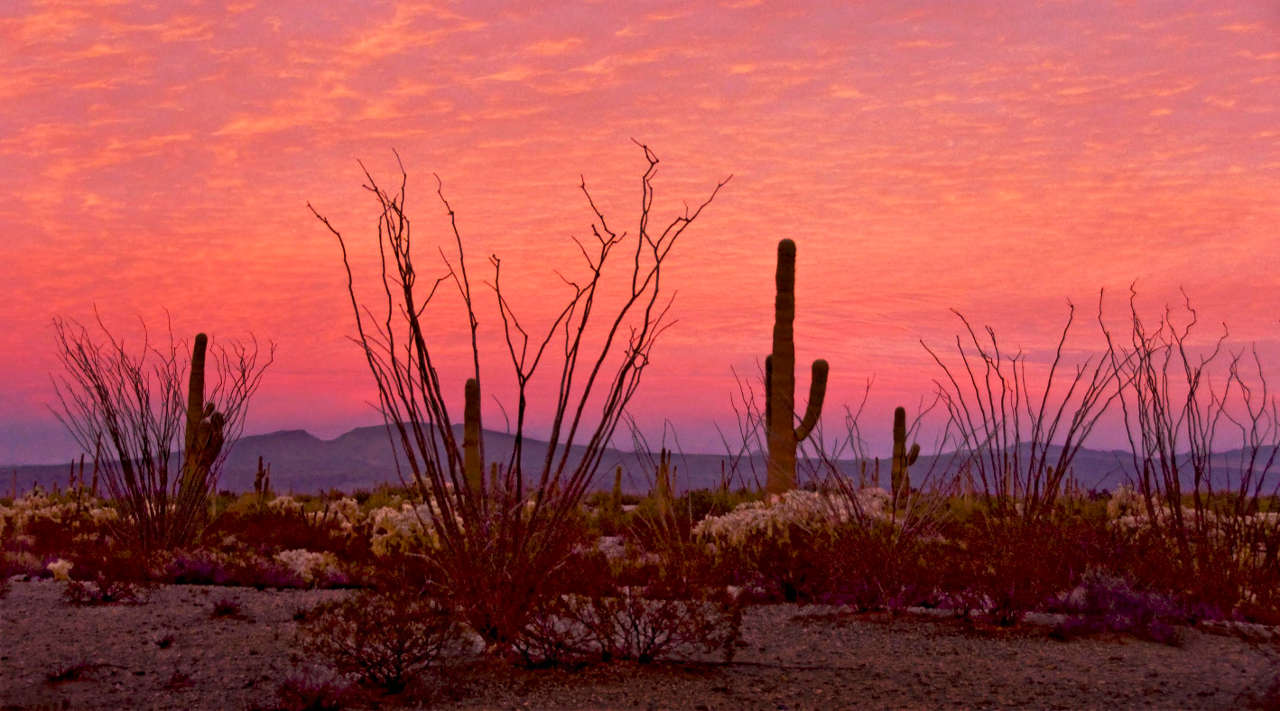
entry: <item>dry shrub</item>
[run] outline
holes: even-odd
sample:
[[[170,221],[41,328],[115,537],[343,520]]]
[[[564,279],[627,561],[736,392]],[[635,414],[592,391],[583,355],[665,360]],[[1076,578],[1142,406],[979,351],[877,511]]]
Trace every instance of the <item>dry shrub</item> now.
[[[1275,624],[1280,621],[1280,568],[1273,562],[1251,555],[1247,551],[1257,550],[1257,544],[1250,539],[1217,533],[1212,529],[1201,532],[1188,532],[1181,540],[1166,529],[1143,528],[1133,531],[1117,531],[1117,567],[1121,567],[1145,587],[1161,591],[1206,610],[1209,617],[1222,617],[1234,612],[1248,621]],[[1189,575],[1188,568],[1199,572]]]
[[[708,652],[721,651],[726,661],[731,661],[740,638],[742,607],[737,595],[707,575],[711,569],[705,549],[686,544],[668,545],[646,556],[609,560],[599,553],[578,557],[579,592],[563,595],[541,609],[513,647],[526,665],[572,664],[623,659],[649,663],[665,657],[685,655],[697,651]]]
[[[455,608],[495,655],[507,652],[542,609],[560,599],[560,582],[574,550],[573,524],[607,448],[651,358],[654,345],[668,325],[669,300],[661,295],[662,268],[677,241],[728,180],[719,182],[701,204],[662,224],[650,221],[657,156],[640,143],[648,166],[642,177],[642,200],[638,230],[616,232],[594,201],[584,181],[579,186],[589,206],[591,237],[574,240],[586,265],[575,274],[556,271],[565,288],[560,307],[544,330],[527,327],[512,307],[518,302],[502,280],[502,259],[491,255],[492,286],[516,386],[511,455],[486,470],[479,402],[482,394],[477,311],[456,215],[437,180],[436,193],[449,218],[455,257],[440,250],[442,275],[432,283],[411,256],[411,222],[405,212],[407,175],[401,165],[399,186],[386,190],[365,170],[366,186],[378,203],[377,242],[381,260],[377,301],[362,307],[343,233],[313,208],[312,212],[338,240],[359,342],[378,390],[378,404],[397,452],[404,455],[403,483],[412,486],[414,504],[431,504],[421,523],[430,542],[418,551],[428,559],[435,591],[447,591]],[[464,436],[456,437],[446,392],[457,392],[438,370],[446,358],[436,346],[443,326],[436,314],[450,287],[456,287],[471,336],[471,377],[464,383]],[[555,398],[536,398],[550,422],[545,454],[528,463],[522,455],[528,423],[530,383],[541,363],[559,383]]]
[[[1095,522],[1077,517],[1047,516],[1032,520],[1016,516],[980,515],[962,527],[948,532],[947,538],[953,542],[947,555],[939,562],[943,567],[943,589],[964,611],[981,610],[997,625],[1017,624],[1026,612],[1038,609],[1052,595],[1075,587],[1094,563],[1104,558],[1099,536],[1104,535]]]
[[[69,603],[82,605],[144,602],[153,584],[149,578],[147,562],[143,555],[120,544],[105,536],[93,540],[80,542],[68,559],[72,562],[71,579],[66,585],[64,596]]]
[[[220,516],[206,532],[204,539],[209,545],[230,538],[252,547],[260,554],[267,557],[284,550],[303,549],[319,552],[332,552],[344,561],[368,561],[371,556],[368,536],[350,535],[332,518],[315,516],[309,517],[297,512],[266,510],[256,510],[245,512],[228,512]]]
[[[355,703],[359,695],[355,690],[336,679],[323,677],[313,674],[295,674],[286,678],[277,689],[277,698],[274,704],[257,707],[257,711],[339,711]]]
[[[449,657],[462,653],[469,644],[464,632],[451,611],[434,600],[406,591],[383,593],[362,591],[342,600],[320,605],[300,626],[300,639],[304,649],[334,667],[339,673],[354,676],[362,685],[378,687],[394,694],[403,691],[416,675],[433,668],[440,670]]]
[[[945,554],[945,546],[941,541],[903,534],[901,529],[886,521],[870,521],[863,525],[849,525],[842,527],[832,547],[832,559],[822,566],[832,572],[820,597],[828,603],[848,605],[857,611],[900,610],[913,605],[931,605],[935,602],[936,590],[941,582],[939,561]]]

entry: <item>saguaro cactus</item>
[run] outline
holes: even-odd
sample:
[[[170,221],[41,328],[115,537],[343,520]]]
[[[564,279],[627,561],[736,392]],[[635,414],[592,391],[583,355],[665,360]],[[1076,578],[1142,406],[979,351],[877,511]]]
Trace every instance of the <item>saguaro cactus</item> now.
[[[913,443],[908,451],[906,444],[906,415],[904,407],[897,407],[894,412],[893,429],[893,450],[891,475],[892,498],[895,509],[901,497],[905,498],[910,491],[909,467],[917,461],[920,449],[919,444]]]
[[[797,445],[809,435],[820,416],[828,375],[828,363],[821,359],[813,361],[808,405],[799,427],[793,427],[795,408],[795,357],[794,334],[795,298],[794,292],[796,245],[791,239],[782,239],[778,245],[776,282],[775,320],[773,334],[772,354],[766,358],[766,423],[768,430],[769,459],[766,492],[772,494],[780,494],[795,487]]]
[[[657,501],[659,511],[665,521],[672,513],[674,496],[672,483],[673,475],[673,469],[671,465],[671,452],[665,448],[661,448],[660,453],[659,467],[657,472],[655,497]]]
[[[615,470],[614,481],[610,501],[610,509],[614,515],[621,515],[622,511],[622,482],[623,468],[620,463]]]
[[[465,478],[471,492],[476,493],[483,491],[484,483],[483,453],[480,408],[480,387],[477,379],[471,378],[466,381],[465,389],[463,453]]]
[[[208,340],[205,333],[198,333],[195,339],[190,371],[185,434],[184,468],[182,484],[183,488],[207,486],[210,470],[223,445],[225,416],[215,409],[214,403],[204,401],[205,361]]]

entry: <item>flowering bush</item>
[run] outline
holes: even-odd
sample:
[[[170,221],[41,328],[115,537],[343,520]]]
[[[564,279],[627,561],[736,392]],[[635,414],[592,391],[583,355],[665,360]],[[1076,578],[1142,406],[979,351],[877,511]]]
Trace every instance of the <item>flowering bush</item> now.
[[[336,558],[329,552],[314,552],[303,549],[292,549],[278,553],[274,556],[275,560],[283,564],[293,572],[306,584],[310,585],[342,578]]]
[[[101,500],[78,491],[67,494],[52,495],[37,487],[6,506],[0,505],[0,539],[8,538],[10,542],[27,545],[50,554],[76,537],[92,535],[120,519],[118,511]]]
[[[854,502],[845,497],[802,490],[792,490],[765,500],[742,503],[726,515],[706,517],[693,528],[694,536],[705,540],[731,546],[740,546],[763,537],[785,542],[791,534],[797,530],[813,533],[868,516],[879,518],[887,517],[887,506],[891,498],[889,492],[879,488],[870,487],[856,492]]]
[[[848,497],[795,489],[767,500],[743,503],[727,514],[704,518],[693,529],[694,538],[707,544],[717,553],[723,567],[739,571],[728,582],[754,588],[761,586],[770,594],[788,601],[810,598],[829,591],[834,572],[837,543],[848,530],[890,520],[888,511],[889,493],[879,488],[865,488]]]
[[[1125,484],[1118,487],[1110,497],[1107,503],[1107,514],[1110,519],[1119,519],[1123,517],[1138,516],[1143,509],[1143,499],[1131,486]]]

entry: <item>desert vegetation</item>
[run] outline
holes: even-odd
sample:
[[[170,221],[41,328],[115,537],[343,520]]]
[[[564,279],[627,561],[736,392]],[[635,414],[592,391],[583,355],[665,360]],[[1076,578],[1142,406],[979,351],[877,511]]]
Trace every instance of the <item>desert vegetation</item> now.
[[[936,408],[920,408],[944,422],[928,471],[905,407],[874,420],[894,435],[885,488],[860,436],[872,416],[848,410],[842,437],[820,435],[829,363],[815,360],[803,413],[795,402],[795,242],[779,243],[774,337],[756,396],[749,382],[739,415],[743,446],[767,442],[766,485],[746,486],[733,470],[716,489],[678,492],[669,452],[657,452],[649,492],[622,492],[620,472],[598,471],[669,318],[661,277],[675,245],[728,180],[718,183],[703,202],[657,229],[650,221],[657,156],[642,146],[646,162],[637,230],[616,231],[581,184],[595,223],[579,246],[586,266],[551,323],[534,334],[503,295],[500,258],[490,259],[492,288],[515,384],[514,452],[506,462],[486,459],[480,417],[480,338],[464,244],[441,186],[436,193],[451,222],[454,251],[424,294],[404,211],[407,177],[389,191],[364,174],[378,209],[379,301],[362,304],[342,231],[312,209],[341,247],[359,346],[366,358],[393,446],[407,463],[400,486],[306,497],[273,491],[265,462],[253,492],[217,494],[217,471],[262,372],[254,348],[219,351],[224,385],[206,400],[203,383],[206,336],[196,336],[184,401],[177,348],[143,351],[160,362],[152,367],[111,336],[104,351],[77,325],[58,323],[58,346],[69,372],[63,383],[65,420],[92,459],[92,474],[73,467],[65,490],[27,492],[0,500],[0,581],[23,575],[63,581],[68,605],[140,603],[160,584],[352,589],[342,600],[296,612],[298,651],[329,666],[335,677],[289,679],[279,690],[281,708],[339,708],[374,688],[390,693],[445,684],[442,673],[454,663],[573,668],[624,660],[646,663],[696,652],[734,659],[745,607],[783,602],[820,602],[863,614],[941,609],[975,626],[1015,627],[1031,612],[1063,614],[1052,633],[1062,640],[1112,631],[1178,645],[1184,627],[1208,620],[1280,624],[1280,495],[1276,473],[1277,411],[1255,352],[1190,347],[1197,316],[1189,301],[1150,327],[1130,300],[1128,334],[1110,328],[1098,309],[1106,350],[1073,362],[1066,356],[1074,306],[1047,369],[1031,370],[1022,354],[1001,349],[994,329],[977,329],[963,316],[953,352],[926,345],[939,365]],[[1117,414],[1131,442],[1131,480],[1108,491],[1085,491],[1072,480],[1073,457],[1107,412]],[[471,337],[470,379],[442,383],[427,315],[450,287],[461,299]],[[532,410],[552,424],[545,458],[531,471],[520,455]],[[552,402],[530,402],[528,383],[546,369],[558,383]],[[210,617],[240,616],[234,600],[215,602]],[[463,438],[454,436],[452,411],[462,393]],[[611,475],[614,490],[591,492],[597,477]],[[852,477],[839,464],[851,458],[862,466]],[[63,679],[81,673],[70,667],[49,672]]]

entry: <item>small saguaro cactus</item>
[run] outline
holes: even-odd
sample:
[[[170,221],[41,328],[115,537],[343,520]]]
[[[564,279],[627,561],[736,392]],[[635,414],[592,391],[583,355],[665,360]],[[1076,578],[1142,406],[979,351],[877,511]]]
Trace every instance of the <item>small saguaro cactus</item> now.
[[[225,416],[216,410],[213,402],[204,402],[205,360],[208,339],[205,333],[198,333],[195,339],[190,371],[185,434],[184,468],[182,486],[199,488],[207,485],[210,469],[220,453],[224,440]]]
[[[477,494],[484,490],[483,449],[480,410],[480,386],[476,378],[466,380],[465,387],[464,425],[463,450],[465,479],[471,492]]]
[[[663,447],[660,452],[659,468],[657,472],[655,496],[659,510],[664,519],[669,517],[672,513],[674,499],[672,486],[673,470],[671,464],[671,452]]]
[[[769,453],[766,493],[779,494],[795,488],[797,444],[808,436],[820,417],[828,376],[828,363],[821,359],[813,361],[809,397],[805,413],[798,427],[793,426],[795,409],[795,346],[794,341],[796,245],[791,239],[782,239],[778,245],[776,280],[775,318],[771,355],[766,358],[766,411],[765,415]]]
[[[610,509],[614,515],[620,515],[622,512],[622,484],[623,468],[620,463],[615,470],[614,481],[610,501]]]
[[[893,450],[891,474],[892,500],[896,509],[899,502],[909,495],[910,489],[909,467],[917,461],[920,450],[919,444],[913,443],[908,451],[906,444],[907,431],[906,422],[906,413],[904,407],[897,407],[894,412],[893,429]]]
[[[264,459],[262,455],[258,456],[258,465],[253,485],[258,507],[261,509],[265,507],[267,499],[270,495],[270,463],[264,464]]]

